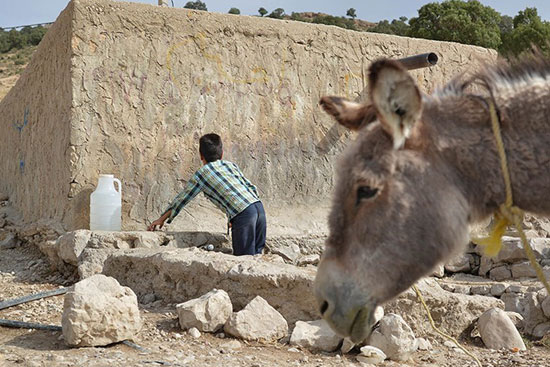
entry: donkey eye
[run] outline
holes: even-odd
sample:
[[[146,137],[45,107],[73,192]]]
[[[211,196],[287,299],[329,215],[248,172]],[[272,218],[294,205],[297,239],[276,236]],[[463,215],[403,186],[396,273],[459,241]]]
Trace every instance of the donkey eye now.
[[[372,188],[369,186],[362,186],[357,189],[357,203],[358,203],[363,199],[368,199],[373,197],[377,194],[378,190],[378,188]]]

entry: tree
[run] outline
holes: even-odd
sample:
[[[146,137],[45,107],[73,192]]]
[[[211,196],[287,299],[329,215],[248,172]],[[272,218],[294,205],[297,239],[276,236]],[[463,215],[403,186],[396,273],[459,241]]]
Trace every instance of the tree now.
[[[514,25],[513,18],[507,15],[503,15],[499,24],[501,35],[511,32],[513,31]]]
[[[285,14],[285,13],[284,9],[280,8],[277,8],[271,12],[268,16],[268,17],[278,19],[282,19]]]
[[[369,32],[389,34],[397,35],[402,36],[409,36],[410,27],[407,22],[408,18],[403,16],[398,19],[394,19],[391,23],[387,20],[380,21],[376,26],[372,27],[367,30]]]
[[[238,8],[232,7],[228,12],[229,14],[233,14],[238,15],[240,14],[240,10]]]
[[[421,7],[418,11],[418,17],[413,18],[409,21],[410,29],[410,36],[414,37],[446,41],[451,41],[497,49],[502,44],[499,25],[501,20],[500,14],[491,7],[482,5],[479,1],[475,0],[466,1],[456,0],[448,0],[441,3],[429,3]]]
[[[258,13],[259,13],[261,17],[264,17],[268,12],[265,8],[261,7],[258,9]]]
[[[353,20],[343,17],[338,17],[330,15],[318,15],[312,19],[312,23],[323,24],[328,25],[332,25],[347,29],[356,30],[355,22]]]
[[[352,8],[348,9],[346,15],[351,18],[354,19],[355,19],[357,15],[356,14],[356,10],[357,9]]]
[[[537,47],[547,54],[550,54],[550,48],[548,44],[550,37],[550,23],[541,20],[536,8],[527,8],[523,11],[519,11],[518,15],[514,17],[512,30],[502,35],[503,42],[499,51],[507,57],[520,55],[522,53],[530,50],[532,46]]]
[[[190,9],[207,11],[207,8],[205,3],[199,0],[195,0],[197,1],[189,1],[185,4],[184,8]]]

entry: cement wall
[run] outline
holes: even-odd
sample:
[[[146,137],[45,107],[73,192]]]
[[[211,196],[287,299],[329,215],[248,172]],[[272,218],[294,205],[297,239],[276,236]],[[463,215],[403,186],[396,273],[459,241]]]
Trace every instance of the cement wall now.
[[[54,78],[55,84],[68,83],[62,76],[72,74],[71,91],[55,98],[73,107],[66,114],[52,103],[42,103],[43,115],[65,123],[62,132],[44,131],[45,137],[64,140],[53,147],[44,145],[41,161],[48,160],[54,150],[59,172],[48,181],[42,179],[50,173],[36,166],[26,166],[26,175],[34,180],[21,182],[16,162],[9,165],[10,178],[2,178],[2,187],[18,193],[14,199],[28,221],[47,215],[63,221],[66,229],[87,228],[89,195],[95,186],[99,173],[113,173],[123,181],[123,221],[125,229],[143,229],[146,222],[156,217],[200,164],[197,152],[199,135],[215,131],[224,137],[226,159],[233,160],[258,187],[268,211],[270,233],[321,232],[326,228],[324,219],[330,200],[335,158],[351,137],[339,129],[318,106],[320,96],[332,94],[356,98],[365,87],[369,62],[381,56],[396,58],[431,51],[440,56],[439,66],[412,72],[426,92],[449,80],[454,74],[477,68],[482,60],[494,60],[495,51],[464,45],[350,31],[334,27],[245,16],[237,16],[109,1],[74,0],[58,20],[47,38],[63,53],[55,53],[66,62],[34,57],[31,67],[57,68],[48,78]],[[202,199],[194,202],[175,220],[169,229],[220,231],[225,228],[225,217]],[[8,126],[21,115],[25,104],[12,93],[10,105],[0,104],[0,126]],[[29,97],[48,99],[53,90],[34,80],[14,87]],[[66,38],[56,36],[57,29],[71,29],[69,50]],[[49,198],[40,204],[48,209],[33,208],[37,196]],[[39,51],[45,55],[53,45],[43,42]],[[7,120],[4,116],[9,107],[18,113]],[[15,141],[18,132],[12,128],[10,141]],[[27,153],[33,147],[26,145],[20,150]],[[70,149],[66,143],[66,134],[70,134]]]
[[[22,74],[17,83],[4,98],[0,104],[0,192],[8,193],[13,204],[25,217],[26,221],[33,221],[53,219],[60,221],[67,220],[68,209],[72,204],[68,199],[71,176],[70,165],[71,153],[69,147],[71,128],[72,81],[71,74],[71,40],[73,8],[72,2],[45,35],[31,62]]]

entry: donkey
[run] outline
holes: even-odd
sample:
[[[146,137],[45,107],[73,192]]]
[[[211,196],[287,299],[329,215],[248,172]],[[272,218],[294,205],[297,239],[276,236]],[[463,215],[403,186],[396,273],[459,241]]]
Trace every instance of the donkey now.
[[[341,156],[338,166],[332,206],[328,221],[329,233],[315,281],[315,292],[322,316],[337,333],[358,343],[370,335],[375,307],[393,298],[430,272],[437,265],[465,248],[469,240],[469,225],[487,218],[505,201],[505,187],[490,119],[489,102],[496,106],[506,149],[515,205],[536,215],[550,216],[550,62],[538,53],[512,64],[498,63],[470,76],[457,78],[431,95],[423,95],[408,72],[398,62],[385,59],[374,62],[369,69],[369,103],[360,104],[335,97],[323,97],[320,102],[323,108],[342,125],[358,132],[358,137]]]

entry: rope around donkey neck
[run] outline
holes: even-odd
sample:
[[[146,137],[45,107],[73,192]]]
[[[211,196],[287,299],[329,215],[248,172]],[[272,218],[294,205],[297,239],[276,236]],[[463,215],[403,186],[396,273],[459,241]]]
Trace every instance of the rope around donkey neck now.
[[[511,183],[506,154],[501,132],[499,119],[493,100],[489,100],[489,108],[491,123],[500,160],[502,173],[505,185],[506,195],[505,203],[501,205],[495,215],[496,223],[491,234],[488,238],[478,239],[472,240],[479,245],[484,246],[484,250],[487,255],[492,256],[497,255],[502,246],[501,238],[508,226],[512,224],[515,226],[518,232],[525,252],[540,281],[541,281],[550,296],[550,286],[546,278],[542,269],[536,260],[535,256],[532,249],[529,244],[522,227],[524,216],[524,212],[518,207],[513,205],[513,199]]]
[[[509,225],[513,224],[516,228],[519,234],[523,247],[532,267],[534,268],[538,278],[543,284],[550,296],[550,286],[546,278],[542,269],[536,260],[535,256],[532,249],[529,244],[522,227],[524,212],[518,207],[513,205],[513,197],[506,153],[502,137],[499,119],[493,99],[488,101],[492,128],[500,161],[502,173],[505,185],[506,196],[505,203],[499,206],[499,209],[495,213],[495,218],[497,221],[489,237],[480,239],[474,239],[473,242],[484,247],[484,252],[490,256],[496,256],[499,252],[502,246],[501,238]],[[451,341],[469,356],[481,367],[482,365],[479,359],[462,347],[456,339],[438,329],[435,325],[429,309],[416,285],[413,285],[413,289],[426,312],[432,328],[441,336]]]

